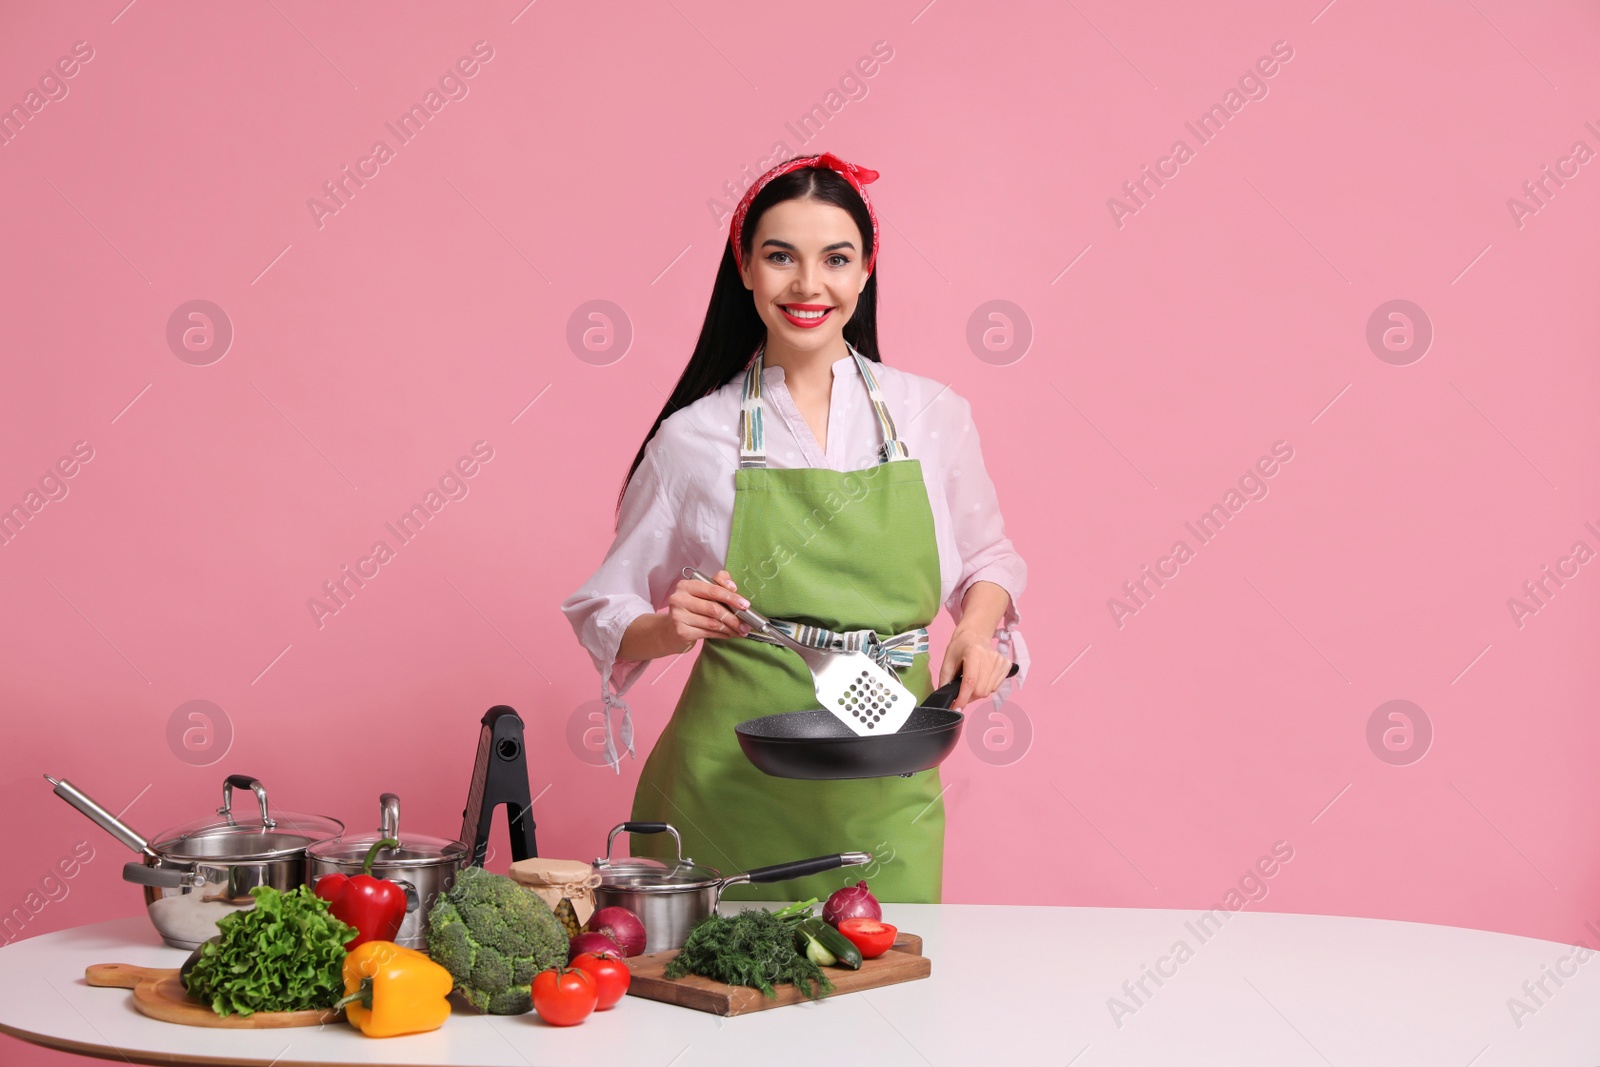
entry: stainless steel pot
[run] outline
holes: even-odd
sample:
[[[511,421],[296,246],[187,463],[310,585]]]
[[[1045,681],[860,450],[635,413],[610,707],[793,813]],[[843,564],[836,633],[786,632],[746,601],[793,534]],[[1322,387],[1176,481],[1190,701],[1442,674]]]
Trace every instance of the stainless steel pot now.
[[[215,813],[224,818],[200,820],[165,832],[152,844],[68,782],[45,775],[59,795],[129,847],[142,854],[142,860],[125,864],[123,879],[143,886],[147,912],[166,944],[191,950],[217,933],[217,919],[255,905],[249,890],[262,884],[286,891],[307,883],[307,846],[341,836],[344,824],[324,816],[270,811],[265,787],[251,776],[231,775],[223,783],[223,804]],[[233,789],[249,789],[258,800],[259,817],[243,821],[234,818],[231,809]]]
[[[452,885],[458,872],[468,863],[468,848],[463,842],[419,834],[400,834],[400,802],[397,794],[385,793],[380,796],[380,828],[377,832],[318,843],[307,848],[312,883],[328,873],[359,874],[372,847],[385,839],[399,841],[398,847],[379,849],[372,865],[371,875],[398,883],[407,893],[407,914],[394,941],[408,948],[425,948],[426,916],[439,895]]]
[[[715,912],[726,886],[743,883],[769,883],[807,876],[842,867],[867,863],[873,858],[866,852],[849,852],[779,864],[725,877],[718,870],[683,857],[681,837],[676,829],[666,822],[625,822],[614,827],[608,836],[606,856],[593,862],[602,882],[593,890],[598,908],[620,904],[638,915],[646,930],[645,954],[681,948],[695,924]],[[671,866],[647,857],[616,861],[611,854],[615,837],[622,832],[645,834],[669,832],[676,843],[677,861]]]

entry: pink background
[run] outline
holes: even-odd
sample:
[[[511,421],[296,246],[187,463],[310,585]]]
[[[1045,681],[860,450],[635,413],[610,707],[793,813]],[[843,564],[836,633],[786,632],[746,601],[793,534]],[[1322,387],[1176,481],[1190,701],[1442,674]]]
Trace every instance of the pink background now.
[[[738,3],[529,6],[113,3],[11,6],[0,20],[0,104],[18,103],[81,40],[94,54],[0,151],[4,211],[0,506],[16,504],[81,440],[94,456],[0,553],[4,910],[21,906],[79,840],[95,855],[26,925],[25,935],[141,912],[139,892],[118,879],[127,851],[51,795],[41,773],[65,776],[151,834],[214,808],[224,773],[260,775],[277,804],[373,828],[379,791],[400,792],[408,827],[455,835],[482,711],[511,703],[528,723],[541,852],[589,859],[627,811],[641,760],[617,777],[567,744],[598,682],[557,607],[605,552],[620,478],[691,349],[725,239],[726,183],[790,153],[828,149],[880,171],[882,340],[886,361],[948,383],[971,400],[1011,536],[1031,568],[1021,608],[1034,671],[1007,714],[1013,741],[948,761],[947,901],[1207,909],[1281,840],[1294,850],[1250,907],[1455,924],[1576,942],[1600,913],[1594,651],[1600,579],[1587,564],[1520,626],[1507,602],[1581,540],[1597,551],[1594,304],[1600,163],[1590,162],[1520,225],[1507,203],[1580,142],[1600,150],[1593,4],[1118,5],[811,4],[803,16]],[[339,613],[317,626],[306,604],[480,440],[494,457]],[[220,305],[235,333],[222,359],[192,366],[168,347],[167,319],[196,298]],[[1280,440],[1294,453],[1208,545],[1184,529]],[[481,40],[494,54],[407,145],[384,129]],[[1367,342],[1368,318],[1396,298],[1421,306],[1434,340],[1384,361]],[[1293,51],[1209,144],[1186,129],[1278,43]],[[654,666],[632,694],[644,754],[686,677],[687,660]],[[395,157],[319,227],[306,203],[382,137]],[[568,324],[593,299],[619,305],[629,346],[578,358]],[[1182,538],[1196,554],[1120,627],[1107,603]],[[169,719],[191,699],[217,704],[233,738],[196,754],[169,742]],[[1107,203],[1183,138],[1194,155],[1119,226]],[[1369,744],[1368,720],[1389,700],[1414,702],[1412,747]],[[992,299],[1013,303],[1011,348],[974,349],[968,325]],[[828,102],[842,105],[806,143],[785,124]],[[879,65],[828,99],[879,41]],[[60,1062],[6,1040],[7,1062]]]

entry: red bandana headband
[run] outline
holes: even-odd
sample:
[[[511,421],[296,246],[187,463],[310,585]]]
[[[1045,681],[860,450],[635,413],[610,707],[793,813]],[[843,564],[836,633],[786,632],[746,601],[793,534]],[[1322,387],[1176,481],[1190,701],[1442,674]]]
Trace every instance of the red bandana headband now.
[[[759,192],[772,180],[793,170],[804,168],[831,169],[845,178],[861,197],[871,220],[873,250],[865,269],[870,273],[874,266],[879,244],[879,221],[863,186],[879,178],[878,172],[845,161],[831,152],[825,152],[815,156],[800,157],[778,165],[767,172],[747,190],[733,215],[730,228],[730,236],[736,265],[743,270],[741,232],[750,204]]]

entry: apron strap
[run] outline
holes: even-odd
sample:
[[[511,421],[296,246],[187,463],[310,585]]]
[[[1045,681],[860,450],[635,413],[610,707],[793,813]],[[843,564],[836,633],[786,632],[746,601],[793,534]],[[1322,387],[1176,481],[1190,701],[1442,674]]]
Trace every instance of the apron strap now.
[[[764,436],[764,405],[761,394],[764,348],[763,342],[746,371],[743,386],[740,417],[740,469],[766,467]],[[847,342],[847,346],[861,374],[878,419],[883,440],[878,453],[879,463],[910,458],[908,449],[898,437],[891,414],[867,359]]]
[[[887,671],[911,666],[916,656],[929,652],[929,633],[925,626],[881,639],[873,629],[837,632],[821,627],[784,620],[770,619],[772,626],[801,644],[824,649],[847,652],[862,651]],[[781,642],[758,631],[753,630],[745,637],[782,647]]]

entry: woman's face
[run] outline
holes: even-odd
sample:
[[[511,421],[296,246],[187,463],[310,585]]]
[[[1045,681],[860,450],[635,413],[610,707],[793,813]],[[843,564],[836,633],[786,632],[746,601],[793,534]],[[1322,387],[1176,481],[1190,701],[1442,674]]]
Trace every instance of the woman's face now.
[[[782,201],[762,214],[741,276],[772,339],[781,338],[786,347],[809,352],[836,346],[844,325],[853,315],[859,295],[867,282],[862,235],[849,213],[837,206],[807,199]]]

